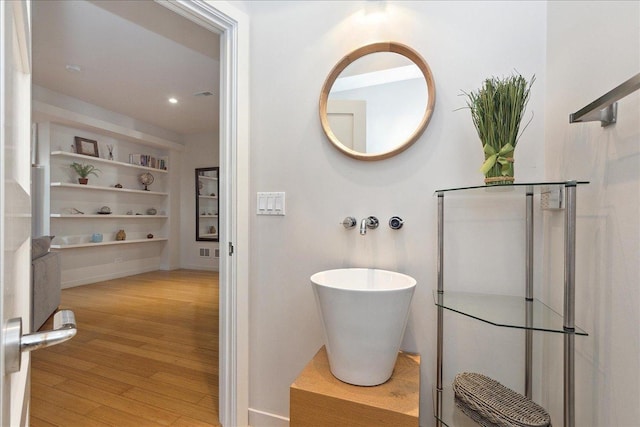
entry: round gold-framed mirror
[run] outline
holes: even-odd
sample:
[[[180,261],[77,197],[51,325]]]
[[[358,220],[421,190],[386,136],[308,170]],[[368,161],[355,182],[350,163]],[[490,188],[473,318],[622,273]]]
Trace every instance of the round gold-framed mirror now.
[[[414,50],[405,45],[394,42],[380,42],[361,47],[343,57],[330,72],[322,88],[319,104],[320,121],[327,138],[339,150],[350,157],[362,160],[383,160],[404,151],[420,137],[429,123],[435,104],[435,86],[433,76],[427,62]]]

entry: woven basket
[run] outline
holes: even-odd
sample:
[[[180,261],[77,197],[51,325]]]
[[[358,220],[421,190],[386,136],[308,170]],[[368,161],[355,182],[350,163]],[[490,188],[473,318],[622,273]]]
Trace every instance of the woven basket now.
[[[484,418],[477,412],[472,409],[462,401],[456,397],[454,400],[455,405],[464,413],[482,427],[500,427]]]
[[[453,386],[458,406],[471,417],[482,425],[489,427],[551,427],[550,415],[540,406],[526,397],[504,386],[498,382],[486,376],[475,373],[460,373],[455,378]],[[484,424],[476,418],[477,416],[489,423]],[[467,409],[474,412],[469,413]]]

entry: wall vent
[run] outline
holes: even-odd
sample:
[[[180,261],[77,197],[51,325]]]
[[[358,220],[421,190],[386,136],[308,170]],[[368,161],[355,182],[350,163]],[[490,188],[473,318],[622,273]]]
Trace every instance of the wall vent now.
[[[200,257],[210,257],[210,249],[208,248],[201,248],[199,249],[200,255]]]
[[[220,253],[219,248],[215,248],[214,251],[214,258],[218,258],[220,257]]]

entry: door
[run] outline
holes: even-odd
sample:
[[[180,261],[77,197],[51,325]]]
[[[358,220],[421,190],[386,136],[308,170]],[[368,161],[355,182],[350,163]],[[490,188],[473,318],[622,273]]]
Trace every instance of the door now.
[[[366,153],[366,101],[362,100],[329,99],[327,105],[327,117],[332,131],[340,142],[345,146],[351,149],[362,153]]]
[[[6,327],[8,319],[23,318],[22,330],[29,330],[31,297],[30,282],[30,234],[31,224],[30,169],[30,132],[31,90],[30,51],[30,1],[0,1],[0,119],[1,123],[0,146],[0,313],[2,320],[0,331],[0,371],[0,417],[2,426],[22,426],[28,423],[29,390],[28,386],[29,352],[23,352],[19,371],[9,374],[5,368],[6,355],[5,350]]]

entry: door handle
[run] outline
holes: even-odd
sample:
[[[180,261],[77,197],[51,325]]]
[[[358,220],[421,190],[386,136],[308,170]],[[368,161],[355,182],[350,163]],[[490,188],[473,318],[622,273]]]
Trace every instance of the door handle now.
[[[21,353],[25,351],[30,351],[55,345],[66,341],[75,336],[77,331],[74,312],[70,310],[60,310],[54,316],[54,329],[52,330],[22,335],[22,318],[14,318],[9,320],[5,328],[5,338],[4,342],[5,350],[5,372],[10,373],[19,372],[21,364]]]

